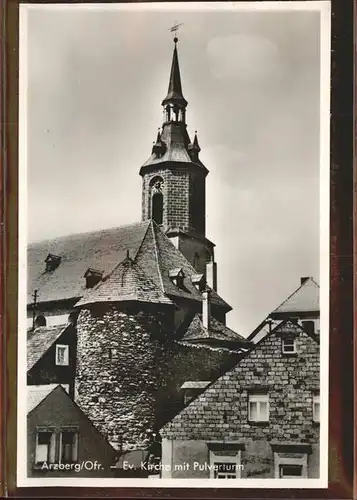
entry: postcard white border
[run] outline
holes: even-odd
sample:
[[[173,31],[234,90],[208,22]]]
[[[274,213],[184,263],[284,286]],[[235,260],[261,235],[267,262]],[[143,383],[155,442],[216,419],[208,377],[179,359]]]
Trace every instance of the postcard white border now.
[[[17,487],[129,487],[144,488],[148,487],[163,488],[233,488],[232,481],[224,481],[217,479],[149,479],[105,478],[27,478],[27,438],[26,425],[27,421],[26,386],[26,335],[27,325],[26,316],[27,278],[26,274],[27,222],[27,45],[27,15],[29,10],[38,8],[56,10],[71,9],[136,11],[137,10],[184,11],[235,10],[244,11],[319,11],[321,16],[321,30],[320,113],[320,274],[321,332],[329,332],[329,250],[330,246],[329,223],[330,201],[330,128],[329,124],[330,108],[330,87],[325,83],[330,81],[330,48],[331,6],[329,1],[320,1],[266,2],[209,2],[129,4],[20,4],[19,27],[19,210],[19,250],[18,349],[17,460]],[[234,484],[234,488],[326,488],[328,484],[328,397],[329,391],[328,378],[329,342],[328,335],[321,335],[321,366],[320,370],[321,392],[320,455],[320,479],[253,479],[247,478],[237,479]]]

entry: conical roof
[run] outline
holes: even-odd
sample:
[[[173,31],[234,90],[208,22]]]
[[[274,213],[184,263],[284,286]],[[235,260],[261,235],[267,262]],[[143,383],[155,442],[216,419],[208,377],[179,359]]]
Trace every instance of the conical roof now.
[[[99,283],[96,288],[85,295],[83,297],[77,305],[81,306],[85,304],[100,302],[113,302],[134,301],[165,304],[172,304],[172,302],[165,294],[143,270],[138,264],[131,259],[128,255],[112,272],[104,281]]]

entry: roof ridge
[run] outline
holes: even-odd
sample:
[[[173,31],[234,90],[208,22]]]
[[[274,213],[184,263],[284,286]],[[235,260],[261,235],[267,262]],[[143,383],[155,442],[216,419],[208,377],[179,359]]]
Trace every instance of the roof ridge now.
[[[148,224],[147,219],[146,221],[134,222],[128,224],[124,224],[119,226],[113,226],[105,228],[91,230],[89,231],[78,232],[65,234],[39,240],[34,240],[36,241],[29,242],[28,247],[35,246],[39,244],[45,243],[77,236],[81,236],[95,234],[123,228],[128,228],[134,226],[139,226],[143,225]]]

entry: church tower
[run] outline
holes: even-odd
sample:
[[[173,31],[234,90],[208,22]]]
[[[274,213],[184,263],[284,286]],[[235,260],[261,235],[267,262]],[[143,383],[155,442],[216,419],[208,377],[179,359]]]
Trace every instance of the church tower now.
[[[141,168],[140,173],[143,179],[142,192],[142,220],[152,219],[159,225],[175,245],[199,273],[206,274],[208,284],[216,290],[216,265],[214,261],[214,244],[207,239],[205,233],[205,208],[206,188],[205,184],[208,171],[199,158],[200,149],[196,131],[192,142],[187,132],[186,115],[187,100],[183,97],[177,47],[178,40],[175,36],[171,70],[167,95],[162,102],[163,110],[163,123],[157,134],[156,140],[153,145],[151,156]]]

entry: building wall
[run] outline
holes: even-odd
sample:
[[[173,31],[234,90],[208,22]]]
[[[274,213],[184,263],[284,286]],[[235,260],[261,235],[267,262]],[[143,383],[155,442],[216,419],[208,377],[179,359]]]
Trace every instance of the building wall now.
[[[155,310],[155,306],[148,307],[131,305],[121,306],[103,304],[95,307],[82,309],[79,315],[77,324],[78,332],[78,346],[76,386],[76,401],[97,427],[115,447],[126,450],[144,448],[148,445],[152,431],[162,425],[162,407],[160,407],[162,379],[168,367],[170,337],[172,333],[173,318],[170,310],[163,311]]]
[[[107,477],[113,475],[110,466],[114,463],[115,455],[115,451],[111,448],[109,444],[98,432],[69,397],[65,393],[62,389],[57,388],[28,415],[27,426],[27,431],[28,441],[27,445],[28,461],[28,477],[68,476],[69,477]],[[81,471],[77,472],[73,470],[59,471],[54,471],[42,470],[35,466],[36,430],[38,426],[43,427],[48,427],[58,432],[66,426],[74,427],[78,427],[78,463],[89,461],[86,467],[91,467],[91,463],[96,461],[102,465],[102,468],[94,470],[87,470],[84,466]]]
[[[163,469],[162,478],[210,478],[210,473],[209,465],[211,466],[209,446],[207,441],[199,440],[175,440],[163,439],[162,444],[162,463],[166,465]],[[270,444],[265,440],[254,440],[251,438],[243,442],[241,454],[241,478],[257,478],[261,479],[274,478],[274,453]],[[319,478],[319,444],[314,444],[308,458],[308,478]]]
[[[163,220],[163,230],[166,232],[173,229],[177,229],[187,232],[196,232],[204,236],[205,232],[205,174],[197,171],[198,169],[189,164],[179,168],[176,166],[173,168],[168,167],[164,168],[159,166],[155,171],[144,175],[142,189],[142,220],[146,220],[152,217],[151,210],[151,182],[156,177],[161,177],[163,180],[162,191],[164,199],[163,204],[164,215]]]
[[[160,431],[162,436],[175,442],[173,449],[182,441],[197,441],[239,442],[249,443],[246,449],[247,475],[257,477],[270,473],[273,462],[273,456],[271,447],[272,443],[299,443],[311,445],[315,449],[319,442],[319,424],[313,423],[312,395],[319,389],[319,345],[296,325],[289,323],[278,332],[270,334],[236,365],[234,369],[222,376]],[[258,390],[269,392],[270,417],[267,423],[256,423],[248,421],[248,405],[249,393]],[[282,354],[281,335],[291,332],[296,333],[297,355],[289,356]],[[318,470],[317,454],[310,458],[313,474]]]
[[[27,385],[38,385],[58,383],[59,384],[69,384],[69,393],[73,398],[74,390],[74,384],[76,364],[77,340],[76,327],[68,326],[66,330],[48,350],[44,355],[33,367],[27,374]],[[56,344],[69,345],[69,366],[59,366],[55,364],[56,354]]]

